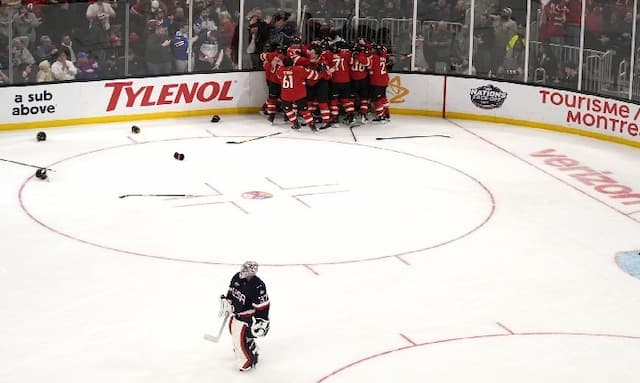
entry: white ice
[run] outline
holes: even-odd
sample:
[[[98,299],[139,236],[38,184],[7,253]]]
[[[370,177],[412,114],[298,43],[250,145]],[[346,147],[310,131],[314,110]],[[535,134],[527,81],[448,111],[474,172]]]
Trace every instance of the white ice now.
[[[548,149],[608,175],[636,192],[640,190],[640,151],[633,148],[555,132],[477,122],[394,116],[391,124],[354,127],[358,142],[344,126],[314,134],[304,128],[297,133],[280,124],[271,127],[261,116],[225,116],[215,125],[207,117],[135,122],[143,131],[134,136],[130,123],[0,132],[0,158],[51,168],[48,182],[33,178],[35,168],[0,161],[0,382],[133,382],[137,383],[214,382],[527,382],[636,383],[640,375],[640,281],[623,272],[613,260],[617,251],[640,249],[640,207],[610,198],[532,155]],[[203,340],[203,334],[215,332],[219,326],[217,299],[240,264],[249,258],[258,261],[272,301],[270,334],[259,340],[261,355],[257,369],[244,374],[235,369],[229,334],[216,344]],[[436,134],[451,136],[385,140],[376,137]],[[191,197],[119,197],[128,194],[186,194]],[[242,194],[255,190],[273,198],[248,200]],[[282,134],[241,144],[225,144],[277,132]],[[35,142],[38,130],[47,131],[47,142]],[[174,160],[173,152],[185,153],[185,161]]]

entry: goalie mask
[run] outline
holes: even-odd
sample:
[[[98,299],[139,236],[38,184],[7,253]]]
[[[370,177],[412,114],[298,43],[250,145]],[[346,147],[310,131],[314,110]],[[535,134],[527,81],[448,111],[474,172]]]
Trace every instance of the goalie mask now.
[[[258,266],[257,262],[253,261],[246,261],[242,266],[239,274],[240,278],[244,279],[255,276],[258,270]]]

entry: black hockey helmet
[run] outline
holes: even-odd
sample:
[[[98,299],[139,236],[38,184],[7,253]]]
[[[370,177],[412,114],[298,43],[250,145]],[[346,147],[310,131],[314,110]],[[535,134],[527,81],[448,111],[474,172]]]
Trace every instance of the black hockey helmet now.
[[[292,58],[290,57],[285,57],[283,61],[283,66],[286,67],[290,67],[294,65],[294,62]]]
[[[268,53],[275,52],[278,48],[279,44],[277,42],[273,42],[269,41],[265,43],[263,49],[264,52],[270,52]]]

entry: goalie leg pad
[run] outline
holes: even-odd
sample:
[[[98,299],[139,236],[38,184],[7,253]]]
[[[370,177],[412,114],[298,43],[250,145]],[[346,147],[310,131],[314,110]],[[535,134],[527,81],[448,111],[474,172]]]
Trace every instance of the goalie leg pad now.
[[[245,322],[232,317],[231,322],[231,333],[233,344],[236,362],[240,370],[245,371],[251,368],[257,362],[255,356],[250,347],[249,341],[250,331],[248,324]]]

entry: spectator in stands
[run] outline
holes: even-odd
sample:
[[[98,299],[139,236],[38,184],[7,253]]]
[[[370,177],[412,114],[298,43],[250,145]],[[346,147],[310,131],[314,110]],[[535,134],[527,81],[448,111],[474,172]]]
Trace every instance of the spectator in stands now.
[[[76,75],[76,79],[90,80],[94,80],[99,79],[99,67],[98,63],[85,52],[79,52],[77,55],[77,60],[75,64],[78,71]]]
[[[32,83],[35,81],[35,77],[32,71],[32,65],[24,62],[17,66],[14,76],[14,83],[21,84],[28,83]]]
[[[113,73],[115,73],[119,76],[123,76],[127,77],[132,76],[142,76],[146,75],[146,66],[141,58],[134,49],[130,48],[129,49],[126,55],[119,58],[115,61],[115,65],[112,69]],[[127,63],[128,70],[125,74],[125,60]]]
[[[422,16],[423,20],[436,21],[443,21],[447,22],[450,21],[451,15],[450,16],[451,8],[448,0],[436,0],[431,3],[430,6],[426,7],[426,13]]]
[[[494,76],[496,72],[496,48],[495,31],[491,20],[487,14],[482,14],[474,30],[474,63],[480,76],[487,77]]]
[[[332,18],[335,10],[328,4],[327,0],[318,0],[317,3],[311,5],[309,11],[313,18],[317,18],[328,19]]]
[[[437,26],[436,30],[432,34],[430,40],[425,40],[424,55],[429,67],[434,68],[435,73],[446,73],[449,66],[451,53],[450,55],[452,40],[452,35],[449,31],[445,21],[440,21]]]
[[[251,68],[255,70],[259,70],[263,67],[260,59],[260,55],[263,51],[264,45],[270,37],[271,27],[257,16],[253,16],[249,21],[247,39],[246,52],[249,56],[251,64]]]
[[[33,48],[36,40],[36,29],[42,22],[34,13],[29,11],[25,5],[19,7],[18,12],[14,16],[12,21],[14,36],[15,37],[23,38],[25,42],[25,46]]]
[[[198,36],[193,36],[190,40],[188,34],[189,25],[188,21],[183,21],[179,29],[175,34],[173,38],[173,42],[174,46],[173,51],[175,59],[174,63],[175,65],[175,71],[178,73],[186,73],[188,70],[188,66],[189,50],[198,39]]]
[[[60,46],[60,49],[62,49],[66,50],[68,57],[73,63],[77,60],[75,50],[73,46],[73,40],[72,40],[70,35],[68,34],[63,34],[62,39]]]
[[[570,11],[566,5],[565,0],[551,0],[544,6],[544,15],[546,19],[546,35],[550,43],[560,45],[564,45],[565,30],[566,14]]]
[[[90,29],[96,27],[105,31],[109,31],[111,27],[111,23],[110,20],[116,16],[115,11],[110,3],[102,0],[97,0],[89,5],[86,11],[86,17],[90,25]]]
[[[578,85],[578,70],[577,72],[578,66],[573,62],[567,62],[564,66],[563,75],[558,85],[564,88],[573,89],[577,89]]]
[[[539,43],[537,51],[532,55],[531,66],[534,76],[534,81],[547,85],[552,85],[557,83],[558,79],[558,62],[552,51],[546,43]]]
[[[45,82],[51,82],[55,80],[55,79],[51,70],[51,65],[49,61],[47,60],[42,60],[39,64],[39,70],[37,73],[36,78],[36,82],[40,83]]]
[[[524,60],[525,52],[525,39],[524,41],[525,34],[524,27],[519,27],[517,33],[511,38],[507,44],[502,66],[499,68],[498,73],[502,78],[521,81],[523,80],[525,59]]]
[[[572,46],[579,46],[580,44],[581,19],[582,17],[582,0],[565,0],[567,9],[565,27],[565,44]]]
[[[218,23],[219,28],[218,32],[219,40],[221,47],[230,47],[232,42],[233,37],[235,30],[235,26],[228,11],[224,10],[218,14],[219,24]]]
[[[31,65],[35,64],[34,58],[30,51],[26,48],[24,44],[23,39],[19,38],[14,38],[12,41],[12,63],[14,68],[24,63]]]
[[[421,72],[425,72],[429,70],[428,65],[423,52],[424,46],[424,37],[419,33],[416,38],[415,62],[415,70]],[[411,67],[402,66],[402,70],[409,70]],[[406,58],[410,65],[411,59],[408,54]]]
[[[294,20],[290,20],[291,14],[287,12],[279,13],[273,16],[273,26],[275,27],[270,30],[271,34],[269,41],[278,42],[281,46],[286,45],[290,45],[292,39],[297,33],[297,26]]]
[[[66,81],[75,79],[77,73],[77,69],[73,63],[67,59],[66,51],[61,50],[58,53],[56,60],[52,65],[51,68],[54,78],[59,81]]]
[[[74,2],[74,6],[71,7],[68,0],[55,0],[49,2],[54,3],[43,8],[42,24],[38,28],[37,32],[41,35],[45,34],[50,36],[54,41],[58,41],[62,38],[63,34],[68,34],[73,31],[84,25],[84,18],[77,17],[78,9],[78,4]],[[60,21],[64,19],[64,23]]]
[[[58,49],[53,43],[51,39],[48,35],[42,35],[40,38],[40,44],[36,47],[35,54],[35,58],[38,63],[43,60],[54,61],[57,54]]]
[[[355,13],[355,1],[353,0],[345,0],[343,1],[339,1],[337,2],[337,6],[335,8],[335,16],[333,17],[338,17],[347,18],[352,17]]]
[[[171,50],[171,40],[167,33],[167,28],[163,25],[156,25],[154,33],[147,38],[145,49],[145,56],[147,71],[148,75],[159,75],[171,73],[173,57]]]
[[[465,58],[468,62],[470,43],[469,45],[469,41],[470,35],[469,26],[465,24],[462,26],[461,30],[455,33],[452,42],[451,55],[459,60],[461,64]]]
[[[164,9],[159,8],[152,12],[151,16],[147,22],[147,36],[154,33],[156,26],[161,25],[166,28],[168,34],[170,21],[166,15]]]
[[[455,4],[451,9],[450,18],[450,22],[453,22],[463,24],[467,23],[467,15],[468,11],[464,0],[457,0]]]
[[[200,15],[194,22],[194,26],[193,28],[194,34],[200,34],[207,31],[217,31],[218,28],[215,22],[210,18],[209,14],[210,10],[206,8],[201,10]]]
[[[597,50],[603,50],[601,41],[604,31],[603,8],[596,4],[591,7],[587,12],[585,18],[585,39],[584,44],[585,48]]]
[[[494,21],[495,39],[496,48],[495,52],[497,61],[496,64],[500,66],[505,56],[507,45],[513,36],[517,33],[518,29],[516,22],[511,17],[513,11],[509,8],[505,8],[500,11],[499,16],[493,16]]]
[[[111,23],[110,20],[116,16],[115,12],[111,4],[102,0],[97,0],[96,2],[89,5],[86,11],[86,17],[89,23],[87,41],[87,43],[99,57],[103,60],[105,56],[104,50],[108,47],[110,36]]]
[[[222,0],[213,0],[211,6],[207,9],[209,9],[210,16],[218,26],[221,26],[222,21],[220,19],[220,13],[225,12],[229,13],[229,10]],[[220,38],[223,36],[219,36]],[[229,16],[230,18],[230,13]]]
[[[224,57],[224,53],[219,44],[216,31],[207,31],[204,39],[200,39],[201,43],[198,50],[198,58],[196,62],[196,70],[201,71],[212,71],[219,70]]]

